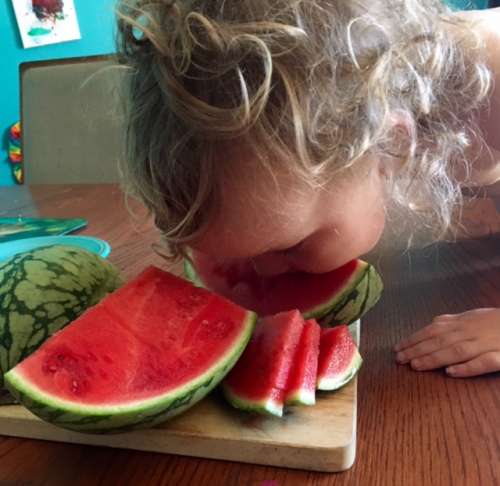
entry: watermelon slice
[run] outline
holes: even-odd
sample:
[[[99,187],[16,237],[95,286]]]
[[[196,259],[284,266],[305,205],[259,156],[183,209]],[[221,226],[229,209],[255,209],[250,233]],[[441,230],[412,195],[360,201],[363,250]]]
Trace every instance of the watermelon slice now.
[[[306,321],[288,379],[285,396],[285,405],[315,405],[315,398],[316,382],[321,328],[314,319]]]
[[[219,383],[239,358],[251,336],[255,321],[254,314],[204,289],[197,288],[188,282],[154,267],[150,267],[134,280],[105,298],[64,329],[53,335],[40,348],[5,375],[6,385],[15,397],[36,415],[59,426],[75,430],[100,433],[155,425],[183,411],[197,402]]]
[[[241,357],[222,384],[223,392],[230,403],[235,407],[243,410],[282,416],[284,403],[284,397],[289,374],[304,327],[304,321],[299,311],[293,310],[264,318],[258,322],[251,340]]]
[[[184,267],[186,276],[198,286],[208,288],[244,307],[252,310],[262,317],[293,309],[299,309],[303,314],[305,319],[321,319],[322,326],[333,326],[340,323],[351,323],[358,319],[367,311],[376,304],[381,294],[383,286],[380,276],[372,266],[361,260],[354,260],[331,272],[320,274],[300,272],[288,273],[272,277],[262,277],[257,274],[251,262],[245,262],[226,264],[215,262],[203,254],[191,251],[189,259],[185,259]]]
[[[320,349],[318,364],[317,383],[317,389],[322,390],[335,390],[340,388],[349,382],[355,375],[361,366],[362,360],[357,347],[347,326],[342,325],[333,328],[321,330]]]

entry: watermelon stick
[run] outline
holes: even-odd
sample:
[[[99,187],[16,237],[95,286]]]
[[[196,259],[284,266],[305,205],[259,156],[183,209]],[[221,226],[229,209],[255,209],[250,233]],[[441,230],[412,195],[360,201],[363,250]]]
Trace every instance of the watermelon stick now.
[[[317,389],[322,390],[335,390],[340,388],[349,382],[355,375],[361,366],[362,362],[361,356],[349,330],[345,324],[331,328],[321,330],[320,349],[318,364]]]
[[[285,396],[285,405],[314,405],[319,351],[320,335],[321,328],[314,319],[309,319],[305,324],[289,376]]]

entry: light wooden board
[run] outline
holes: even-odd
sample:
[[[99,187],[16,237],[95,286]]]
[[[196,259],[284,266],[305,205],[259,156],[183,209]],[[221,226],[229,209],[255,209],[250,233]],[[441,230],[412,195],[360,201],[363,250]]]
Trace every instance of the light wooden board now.
[[[95,435],[69,431],[51,425],[39,419],[19,405],[5,405],[0,407],[0,431],[2,435],[149,451],[184,455],[328,472],[345,470],[352,466],[355,458],[356,442],[357,378],[337,392],[317,392],[317,403],[313,406],[292,407],[283,418],[255,416],[232,409],[216,391],[183,414],[157,427],[125,433],[110,435]],[[351,330],[359,341],[359,322],[352,325]]]

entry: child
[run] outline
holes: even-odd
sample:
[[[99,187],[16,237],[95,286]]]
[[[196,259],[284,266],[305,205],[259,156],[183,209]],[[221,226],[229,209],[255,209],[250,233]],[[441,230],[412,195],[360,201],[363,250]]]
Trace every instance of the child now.
[[[221,261],[250,259],[261,275],[273,275],[290,271],[327,272],[370,251],[381,237],[389,209],[396,207],[414,216],[413,221],[429,220],[438,238],[450,227],[452,214],[462,204],[461,187],[493,184],[500,175],[500,87],[494,88],[493,80],[500,77],[500,35],[494,31],[500,23],[499,10],[453,14],[438,0],[154,0],[121,4],[120,17],[121,61],[129,68],[127,154],[124,170],[133,191],[147,204],[174,257],[183,253],[187,247]],[[396,346],[397,360],[420,370],[445,366],[450,376],[470,376],[500,370],[500,309],[491,308],[437,317],[434,322]]]

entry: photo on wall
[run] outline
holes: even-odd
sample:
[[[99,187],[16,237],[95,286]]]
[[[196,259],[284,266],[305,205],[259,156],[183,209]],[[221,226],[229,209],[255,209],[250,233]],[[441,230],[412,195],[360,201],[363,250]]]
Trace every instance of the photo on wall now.
[[[74,0],[12,0],[14,9],[24,48],[28,48],[57,43],[80,39],[81,37],[75,8],[74,4]]]

